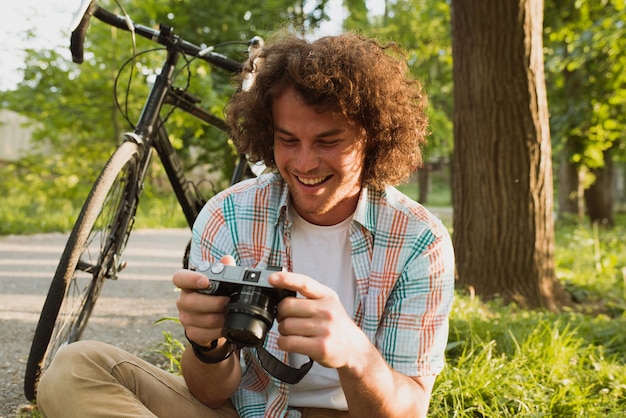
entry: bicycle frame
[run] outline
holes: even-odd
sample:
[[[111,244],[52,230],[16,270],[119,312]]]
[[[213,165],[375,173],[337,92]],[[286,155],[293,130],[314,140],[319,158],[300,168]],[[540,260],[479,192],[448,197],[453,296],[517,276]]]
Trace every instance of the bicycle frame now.
[[[140,196],[153,153],[157,152],[190,229],[204,203],[187,180],[180,160],[170,141],[160,113],[164,105],[170,105],[226,132],[225,122],[198,106],[199,100],[173,85],[176,66],[181,56],[193,56],[232,73],[242,70],[243,64],[213,52],[211,47],[202,49],[174,34],[172,29],[162,24],[158,30],[133,23],[128,16],[118,16],[96,5],[95,0],[84,0],[78,12],[78,21],[72,32],[70,48],[74,62],[81,63],[83,59],[83,43],[91,15],[119,29],[130,31],[164,46],[167,52],[166,59],[152,87],[133,131],[122,135],[121,142],[105,164],[90,192],[73,227],[53,278],[33,337],[24,379],[24,393],[29,400],[35,400],[38,379],[60,348],[79,339],[87,323],[105,280],[114,279],[125,266],[122,256],[133,227]],[[240,157],[231,182],[236,182],[252,171],[245,156]],[[183,260],[183,267],[186,267],[189,248],[188,244]]]
[[[203,203],[199,201],[192,191],[187,180],[181,163],[174,149],[169,140],[167,132],[160,118],[160,111],[169,96],[174,101],[183,99],[180,92],[176,92],[171,88],[172,82],[171,78],[180,54],[177,50],[168,50],[167,58],[145,104],[137,125],[132,134],[124,134],[123,140],[129,140],[137,143],[143,151],[140,160],[141,171],[140,184],[142,184],[151,158],[150,148],[154,148],[159,156],[172,187],[185,216],[187,223],[191,227],[201,208]],[[200,118],[201,113],[187,112]]]
[[[153,149],[157,152],[188,224],[190,229],[204,202],[198,199],[189,186],[183,167],[170,141],[165,127],[160,118],[160,112],[168,97],[184,99],[181,93],[172,89],[172,76],[181,52],[169,46],[167,52],[167,57],[146,101],[134,131],[122,134],[122,141],[130,141],[138,144],[139,152],[138,176],[136,180],[136,192],[135,206],[125,208],[111,226],[114,230],[111,234],[110,246],[104,253],[114,257],[114,262],[110,264],[111,270],[106,272],[105,276],[110,279],[116,279],[118,271],[122,268],[121,255],[125,248],[127,241],[120,238],[129,236],[128,230],[132,229],[139,198],[150,163]],[[201,112],[191,112],[191,114],[200,118]]]
[[[80,63],[83,59],[82,47],[90,16],[93,15],[104,22],[121,29],[134,32],[146,38],[154,40],[166,47],[167,57],[146,101],[134,131],[123,135],[123,140],[136,142],[143,151],[140,159],[141,177],[138,184],[142,184],[151,156],[150,150],[154,148],[157,152],[188,224],[191,228],[203,204],[192,191],[187,180],[181,163],[168,138],[167,132],[160,119],[160,111],[164,104],[171,104],[197,118],[224,131],[227,130],[225,123],[195,104],[199,101],[182,91],[172,87],[173,83],[172,77],[181,54],[186,53],[203,59],[216,66],[231,72],[238,72],[242,70],[242,64],[215,53],[208,49],[202,50],[198,47],[174,35],[170,27],[161,24],[158,31],[132,22],[127,18],[113,14],[97,6],[93,0],[85,0],[79,9],[71,39],[71,49],[74,62]],[[240,157],[230,183],[240,182],[247,170],[247,161],[244,155]]]

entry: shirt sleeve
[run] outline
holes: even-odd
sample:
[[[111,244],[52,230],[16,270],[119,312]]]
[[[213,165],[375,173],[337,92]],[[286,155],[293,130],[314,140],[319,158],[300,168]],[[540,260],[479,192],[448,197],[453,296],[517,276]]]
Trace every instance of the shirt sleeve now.
[[[386,303],[385,309],[377,335],[378,349],[392,368],[408,376],[422,376],[438,374],[444,368],[444,357],[448,334],[448,320],[454,292],[454,253],[449,233],[442,227],[436,236],[430,229],[421,234],[413,245],[411,254]]]
[[[231,234],[228,229],[223,212],[223,200],[214,198],[209,201],[203,208],[196,219],[192,231],[192,239],[190,253],[190,264],[198,265],[202,261],[216,262],[224,255],[229,254],[233,255],[234,250],[234,245]]]

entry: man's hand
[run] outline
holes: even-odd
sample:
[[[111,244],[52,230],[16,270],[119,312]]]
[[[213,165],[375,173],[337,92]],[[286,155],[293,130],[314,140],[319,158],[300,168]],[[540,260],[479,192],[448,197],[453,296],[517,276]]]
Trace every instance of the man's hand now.
[[[181,291],[177,303],[180,321],[185,329],[188,338],[201,345],[207,345],[212,341],[221,337],[224,320],[224,314],[229,298],[225,296],[214,296],[198,293],[197,290],[209,287],[209,280],[204,274],[189,270],[179,270],[173,277],[173,282]],[[220,261],[226,265],[236,265],[232,256],[224,256]]]
[[[268,280],[273,286],[296,291],[306,298],[285,298],[278,306],[279,337],[278,344],[282,350],[306,355],[323,366],[337,369],[341,384],[347,400],[351,415],[362,417],[425,417],[427,411],[435,376],[409,377],[397,372],[390,367],[367,337],[346,312],[337,295],[333,290],[306,276],[294,273],[280,272],[271,275]]]
[[[286,272],[279,272],[271,275],[268,282],[276,287],[296,291],[305,298],[285,298],[279,304],[277,317],[279,334],[278,345],[282,350],[306,355],[323,366],[337,369],[353,365],[359,352],[369,351],[373,348],[366,336],[350,317],[342,305],[336,292],[313,279],[304,275]]]
[[[209,287],[209,280],[205,275],[189,270],[179,270],[173,277],[173,282],[181,291],[177,304],[180,320],[185,329],[188,338],[200,345],[207,346],[215,339],[219,339],[218,345],[214,350],[219,353],[226,347],[227,341],[222,335],[222,329],[225,317],[225,310],[229,297],[200,294],[196,290]],[[241,384],[241,371],[238,352],[225,360],[214,364],[206,364],[198,359],[188,344],[181,360],[182,374],[191,393],[204,404],[212,408],[224,405]],[[233,257],[225,256],[220,261],[226,265],[235,265]]]

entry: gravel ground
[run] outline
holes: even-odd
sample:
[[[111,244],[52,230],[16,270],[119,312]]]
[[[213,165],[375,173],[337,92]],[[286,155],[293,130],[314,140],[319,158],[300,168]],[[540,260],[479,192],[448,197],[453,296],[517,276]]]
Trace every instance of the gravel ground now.
[[[171,321],[155,324],[160,318],[177,316],[175,305],[177,294],[171,282],[171,275],[181,267],[181,258],[190,235],[189,230],[142,230],[133,232],[125,253],[129,265],[121,274],[117,282],[106,282],[82,339],[95,339],[111,343],[156,362],[164,362],[155,350],[163,340],[163,331],[170,331],[176,339],[184,338],[180,326]],[[23,377],[35,327],[57,263],[67,238],[65,234],[42,234],[29,236],[0,236],[0,333],[2,340],[0,347],[0,418],[17,417],[21,409],[30,406],[23,394]]]

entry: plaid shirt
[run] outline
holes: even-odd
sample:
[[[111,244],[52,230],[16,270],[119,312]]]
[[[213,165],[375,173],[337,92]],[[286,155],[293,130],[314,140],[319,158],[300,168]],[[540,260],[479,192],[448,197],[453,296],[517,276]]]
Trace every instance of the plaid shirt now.
[[[453,297],[454,277],[454,256],[450,237],[442,223],[423,207],[389,186],[383,191],[363,189],[351,224],[350,237],[352,248],[351,256],[357,283],[357,294],[353,318],[392,368],[408,376],[438,375],[444,365],[444,354],[448,332],[448,316]],[[228,254],[234,256],[237,265],[260,268],[279,265],[292,272],[290,249],[290,220],[287,208],[289,203],[287,186],[280,176],[272,174],[242,182],[222,192],[209,201],[198,217],[194,226],[191,259],[196,265],[203,260],[213,262]],[[244,348],[241,353],[242,383],[232,399],[241,417],[300,417],[300,411],[288,409],[288,385],[268,375],[259,363],[254,349]],[[274,327],[268,334],[265,344],[267,350],[287,364],[288,355],[277,348],[277,331]]]

